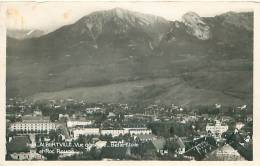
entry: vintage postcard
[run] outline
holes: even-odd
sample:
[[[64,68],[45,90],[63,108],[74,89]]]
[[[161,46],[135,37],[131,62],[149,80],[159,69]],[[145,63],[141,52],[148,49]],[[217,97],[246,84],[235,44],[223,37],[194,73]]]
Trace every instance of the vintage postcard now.
[[[149,2],[145,1],[75,2],[66,1],[54,2],[21,2],[0,2],[1,20],[1,49],[1,80],[4,96],[1,101],[2,125],[1,140],[3,141],[1,153],[4,165],[24,164],[24,160],[34,164],[51,161],[82,161],[87,163],[91,161],[110,163],[114,161],[140,162],[144,163],[153,161],[186,163],[200,165],[202,161],[244,161],[236,164],[248,163],[253,165],[257,163],[257,155],[256,129],[257,95],[259,91],[255,88],[256,70],[254,70],[257,60],[255,53],[256,45],[256,19],[259,2],[221,2],[163,1]]]

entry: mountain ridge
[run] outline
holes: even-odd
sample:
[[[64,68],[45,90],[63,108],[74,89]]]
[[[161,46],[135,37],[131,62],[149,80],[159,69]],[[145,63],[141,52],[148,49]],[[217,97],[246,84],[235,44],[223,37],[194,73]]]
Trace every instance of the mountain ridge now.
[[[126,101],[133,97],[145,101],[154,102],[160,98],[161,103],[175,89],[189,88],[185,95],[196,91],[199,96],[207,96],[213,98],[216,91],[216,96],[227,95],[223,92],[238,93],[239,89],[244,89],[248,98],[235,100],[234,96],[230,101],[248,102],[252,101],[252,86],[253,30],[249,27],[253,26],[253,13],[246,13],[224,14],[213,17],[200,17],[193,13],[189,13],[189,19],[185,21],[171,21],[144,14],[139,14],[123,9],[117,8],[112,10],[96,12],[83,17],[73,24],[64,26],[46,35],[36,38],[20,41],[7,37],[7,96],[21,95],[26,97],[31,96],[37,98],[37,94],[45,92],[49,93],[63,91],[69,88],[89,87],[98,86],[97,92],[103,86],[132,81],[166,78],[167,79],[180,78],[185,85],[178,87],[158,86],[154,96],[148,100],[144,99],[149,95],[136,94],[133,96],[126,94]],[[184,98],[178,93],[175,98],[169,97],[178,102]],[[242,24],[236,22],[237,18],[244,20]],[[234,86],[234,80],[242,82]],[[185,103],[193,103],[193,99],[188,97],[190,101]],[[147,93],[145,87],[140,93]],[[222,97],[218,97],[212,101],[216,102]],[[213,83],[217,77],[218,83]]]

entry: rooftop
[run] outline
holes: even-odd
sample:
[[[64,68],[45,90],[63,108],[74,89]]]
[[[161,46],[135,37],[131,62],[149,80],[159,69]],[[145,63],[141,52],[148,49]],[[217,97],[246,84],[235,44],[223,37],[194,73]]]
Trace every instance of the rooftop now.
[[[163,138],[158,138],[160,139],[152,140],[152,142],[156,150],[162,150],[163,149],[165,144],[166,144],[166,140]]]
[[[22,121],[25,122],[46,122],[50,121],[50,117],[48,116],[49,117],[45,116],[39,116],[25,115],[26,116],[22,116]]]
[[[185,145],[180,137],[177,137],[176,140],[177,145],[178,143],[179,148],[185,148]]]
[[[219,148],[212,152],[207,156],[203,159],[206,160],[223,161],[243,161],[246,159],[240,155],[235,149],[228,144],[225,144],[223,147]]]

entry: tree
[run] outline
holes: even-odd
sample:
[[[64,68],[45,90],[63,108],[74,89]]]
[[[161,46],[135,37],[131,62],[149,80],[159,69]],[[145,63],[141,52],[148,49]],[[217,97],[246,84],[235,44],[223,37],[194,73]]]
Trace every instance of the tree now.
[[[52,113],[51,112],[50,119],[53,123],[54,122],[59,119],[59,114],[56,112]]]
[[[78,140],[77,138],[77,142],[82,143],[80,144],[85,144],[86,142],[86,136],[84,135],[79,135]]]
[[[168,149],[169,152],[175,153],[175,152],[178,148],[178,146],[176,142],[177,141],[171,140],[167,140],[165,145],[165,149]]]
[[[59,155],[57,153],[51,154],[53,153],[46,153],[42,154],[48,159],[46,160],[57,160]]]
[[[49,133],[49,137],[51,141],[56,141],[58,137],[58,135],[56,131],[54,130],[50,130]]]

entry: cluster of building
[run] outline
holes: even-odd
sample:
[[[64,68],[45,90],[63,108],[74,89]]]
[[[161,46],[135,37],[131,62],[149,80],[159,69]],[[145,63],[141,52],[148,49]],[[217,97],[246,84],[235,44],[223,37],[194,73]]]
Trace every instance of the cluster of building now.
[[[153,132],[149,129],[145,128],[134,128],[112,129],[108,129],[94,128],[90,126],[94,123],[94,122],[90,120],[82,119],[77,119],[69,118],[66,123],[67,127],[72,135],[73,138],[76,139],[81,135],[110,135],[113,137],[129,134],[130,135],[141,135],[150,134]],[[22,120],[19,122],[15,122],[10,124],[9,129],[18,133],[28,134],[29,133],[36,133],[34,134],[43,133],[48,133],[52,130],[56,130],[58,125],[54,122],[51,122],[49,117],[38,115],[39,116],[31,115],[26,115],[21,117]]]
[[[226,145],[221,150],[220,146],[221,141],[226,142],[223,133],[229,132],[231,122],[234,122],[235,129],[234,134],[241,135],[241,131],[245,129],[245,125],[252,120],[252,116],[248,115],[245,120],[238,117],[227,115],[220,115],[221,117],[207,113],[188,112],[186,108],[175,105],[168,106],[162,105],[151,105],[139,110],[132,106],[125,104],[105,104],[99,103],[93,104],[89,104],[83,101],[77,102],[69,98],[67,101],[50,101],[50,110],[56,110],[57,116],[50,117],[50,113],[46,113],[44,117],[38,106],[33,104],[27,105],[23,102],[16,103],[12,101],[8,108],[10,116],[7,124],[9,131],[16,133],[7,140],[7,152],[11,154],[11,158],[17,160],[31,160],[35,159],[42,160],[46,159],[42,154],[36,153],[35,148],[36,144],[33,136],[44,137],[36,141],[51,143],[59,142],[59,139],[52,139],[54,134],[59,133],[58,136],[63,136],[61,141],[66,142],[79,142],[86,141],[90,148],[94,146],[102,152],[104,158],[125,159],[124,157],[119,157],[123,152],[129,155],[133,154],[132,149],[141,146],[145,146],[144,150],[152,150],[160,156],[170,156],[172,152],[174,155],[174,159],[183,156],[190,160],[194,159],[200,160],[207,155],[228,156],[237,156],[233,158],[237,159],[240,156],[231,149],[234,148]],[[246,149],[252,141],[252,137],[249,133],[250,127],[243,133],[243,137],[239,143],[240,151]],[[67,157],[71,155],[77,155],[79,151],[65,153],[59,156]],[[186,135],[184,131],[190,131],[196,133]],[[81,140],[80,135],[89,136]],[[216,109],[221,109],[221,105],[216,105]],[[173,153],[170,145],[176,148]],[[151,124],[159,125],[163,127],[152,126]],[[16,120],[11,119],[15,114]],[[174,128],[173,124],[180,126]],[[24,147],[21,151],[18,147]],[[219,142],[219,144],[215,144],[214,141]],[[186,126],[192,126],[191,129]],[[49,132],[53,130],[57,132]],[[164,131],[164,125],[166,126]],[[210,138],[213,138],[213,142]]]
[[[93,124],[93,121],[84,119],[80,119],[74,120],[76,119],[72,120],[74,119],[71,119],[67,120],[67,127],[71,128],[79,126],[88,126]]]
[[[46,156],[45,158],[43,155],[36,152],[36,143],[34,142],[34,138],[31,137],[27,135],[20,135],[16,136],[10,137],[6,145],[6,148],[10,155],[9,157],[13,160],[46,160]]]
[[[26,133],[49,133],[49,131],[54,130],[56,130],[57,125],[54,123],[50,121],[50,117],[38,116],[27,115],[22,117],[22,121],[20,122],[11,123],[9,128],[10,128],[11,131]]]
[[[221,123],[221,121],[217,120],[213,123],[208,123],[206,127],[206,131],[209,132],[210,132],[214,135],[213,136],[217,137],[221,137],[222,133],[226,132],[228,129],[229,128],[228,125]]]
[[[132,136],[135,135],[147,135],[152,133],[153,132],[149,129],[145,128],[132,128],[114,129],[109,129],[91,128],[74,128],[70,130],[72,131],[70,132],[74,135],[73,136],[75,139],[79,137],[79,135],[111,135],[112,137],[116,137],[122,135],[122,136],[128,134]]]

